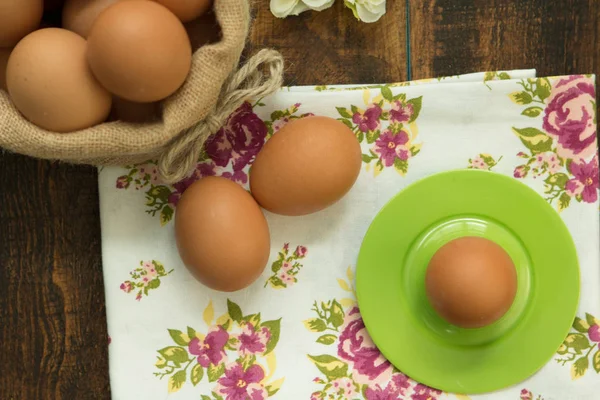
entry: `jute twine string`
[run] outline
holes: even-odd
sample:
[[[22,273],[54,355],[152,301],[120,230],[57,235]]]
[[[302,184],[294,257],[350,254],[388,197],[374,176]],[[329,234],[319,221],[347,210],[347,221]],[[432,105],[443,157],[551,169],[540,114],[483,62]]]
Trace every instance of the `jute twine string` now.
[[[187,178],[196,166],[204,144],[209,137],[217,132],[224,124],[229,116],[247,100],[264,97],[276,91],[282,86],[284,63],[283,58],[279,52],[271,49],[263,49],[251,58],[227,80],[213,111],[203,120],[180,133],[167,147],[166,151],[159,157],[158,168],[162,181],[172,184]],[[261,70],[261,66],[269,70],[266,76]]]

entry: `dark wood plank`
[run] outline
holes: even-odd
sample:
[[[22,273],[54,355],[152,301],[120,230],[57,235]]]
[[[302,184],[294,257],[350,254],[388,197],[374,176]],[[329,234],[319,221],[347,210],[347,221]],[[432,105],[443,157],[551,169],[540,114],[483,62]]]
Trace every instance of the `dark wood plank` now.
[[[388,12],[378,23],[368,24],[357,21],[350,10],[344,7],[343,1],[339,1],[330,9],[320,12],[305,12],[299,16],[282,19],[275,18],[269,11],[269,1],[254,1],[254,12],[255,20],[251,32],[247,54],[268,46],[280,51],[286,59],[286,85],[297,85],[400,82],[407,80],[406,25],[406,2],[399,0],[388,1]]]
[[[11,154],[3,154],[0,158],[0,321],[0,399],[109,399],[107,351],[108,339],[106,325],[100,249],[100,229],[96,169],[89,167],[73,167],[49,163]]]
[[[410,31],[412,78],[416,79],[484,70],[536,68],[539,76],[557,75],[577,73],[600,73],[600,4],[595,0],[571,0],[557,1],[535,0],[512,1],[496,0],[410,0]]]

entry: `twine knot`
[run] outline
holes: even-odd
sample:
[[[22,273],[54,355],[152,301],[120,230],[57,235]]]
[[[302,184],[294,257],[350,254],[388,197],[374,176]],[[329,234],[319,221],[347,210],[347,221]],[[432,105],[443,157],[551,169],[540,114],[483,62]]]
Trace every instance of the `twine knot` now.
[[[241,68],[231,75],[225,83],[220,96],[212,112],[201,121],[180,133],[175,140],[168,145],[164,153],[159,157],[158,168],[162,181],[170,184],[178,182],[188,177],[195,168],[205,142],[212,135],[219,131],[229,116],[243,104],[248,99],[265,97],[282,87],[284,62],[280,53],[270,49],[263,49],[247,61]],[[268,74],[264,74],[261,70],[262,65],[268,70]]]

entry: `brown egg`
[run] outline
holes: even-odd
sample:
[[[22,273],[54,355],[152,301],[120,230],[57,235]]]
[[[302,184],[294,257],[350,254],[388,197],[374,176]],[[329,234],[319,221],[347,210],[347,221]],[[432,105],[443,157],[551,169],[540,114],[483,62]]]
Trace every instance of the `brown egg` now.
[[[22,114],[33,123],[44,129],[59,132],[70,132],[86,128],[104,121],[110,112],[111,96],[92,75],[85,58],[86,42],[80,36],[67,30],[56,28],[49,28],[33,32],[19,42],[10,55],[7,67],[7,87],[13,102]]]
[[[146,123],[158,120],[160,119],[160,104],[156,102],[148,103],[137,103],[122,99],[115,96],[113,98],[113,106],[111,114],[111,119],[125,121],[123,122],[138,123]]]
[[[517,276],[515,267],[510,257],[502,247],[492,241],[478,237],[463,237],[449,242],[440,248],[431,259],[427,269],[425,282],[427,296],[432,306],[442,318],[454,325],[464,328],[480,328],[493,323],[502,317],[510,308],[515,298],[517,287]]]
[[[99,14],[111,5],[120,0],[67,0],[65,3],[62,14],[63,27],[76,33],[87,39],[92,26]]]
[[[252,167],[250,177],[251,192],[260,205],[271,212],[284,215],[295,216],[309,214],[323,209],[338,201],[351,189],[359,174],[361,166],[361,150],[360,145],[352,131],[344,124],[332,118],[316,116],[293,120],[286,125],[267,142],[257,157]]]
[[[41,21],[44,9],[44,4],[43,0],[0,0],[0,47],[11,47],[15,45],[24,37],[39,27]]]
[[[208,11],[212,6],[212,0],[153,0],[168,8],[172,12],[183,22],[189,22],[199,17]]]
[[[220,177],[206,177],[192,184],[184,193],[177,205],[175,220],[176,241],[181,259],[195,277],[201,282],[212,289],[229,292],[242,289],[250,285],[260,276],[268,261],[270,248],[270,236],[267,222],[260,209],[250,194],[237,184]]]
[[[175,92],[184,83],[191,66],[191,45],[183,24],[165,7],[155,2],[142,0],[129,0],[115,3],[98,16],[88,38],[88,61],[96,77],[110,92],[122,98],[136,102],[151,102],[163,99]]]
[[[9,57],[12,50],[11,48],[0,48],[0,89],[5,90],[7,90],[6,81],[6,69]]]

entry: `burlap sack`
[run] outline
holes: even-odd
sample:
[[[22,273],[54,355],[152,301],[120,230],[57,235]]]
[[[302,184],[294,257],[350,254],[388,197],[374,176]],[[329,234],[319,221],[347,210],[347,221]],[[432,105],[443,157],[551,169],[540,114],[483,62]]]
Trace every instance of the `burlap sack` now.
[[[250,21],[249,0],[214,0],[214,12],[223,32],[220,42],[200,47],[193,56],[192,67],[186,82],[174,95],[162,102],[162,121],[140,125],[118,121],[105,123],[83,130],[66,134],[50,132],[39,128],[26,120],[12,104],[6,92],[0,90],[0,146],[11,151],[39,158],[81,164],[104,165],[129,165],[153,159],[159,161],[159,171],[165,182],[175,182],[185,177],[195,164],[205,140],[222,126],[227,116],[237,108],[246,98],[266,95],[281,86],[282,64],[281,55],[271,50],[264,50],[252,58],[238,71],[237,67],[247,38]],[[270,76],[263,76],[260,65],[265,63],[270,72]]]

